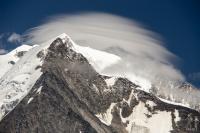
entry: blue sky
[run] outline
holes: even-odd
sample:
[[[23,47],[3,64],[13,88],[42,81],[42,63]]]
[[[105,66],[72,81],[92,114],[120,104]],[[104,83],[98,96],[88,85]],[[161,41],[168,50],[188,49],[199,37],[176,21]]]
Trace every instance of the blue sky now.
[[[1,0],[0,3],[0,37],[1,39],[0,44],[0,48],[3,48],[9,51],[10,50],[20,45],[20,40],[16,40],[17,36],[12,33],[22,34],[28,29],[39,25],[43,23],[47,17],[54,15],[61,14],[69,14],[78,12],[95,11],[110,13],[126,17],[137,21],[145,25],[147,29],[155,32],[161,35],[168,49],[182,59],[178,66],[179,68],[191,82],[200,87],[200,42],[200,4],[199,0],[131,0],[47,0]],[[15,42],[11,37],[10,40],[12,41],[4,41],[12,35],[13,35]],[[2,34],[5,37],[1,37]]]

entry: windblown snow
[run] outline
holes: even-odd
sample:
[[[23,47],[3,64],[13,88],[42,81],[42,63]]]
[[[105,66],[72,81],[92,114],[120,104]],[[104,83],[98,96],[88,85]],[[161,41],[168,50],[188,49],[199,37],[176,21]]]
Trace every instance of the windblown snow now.
[[[105,80],[108,86],[113,86],[115,84],[116,78],[115,77],[111,77],[111,78]]]

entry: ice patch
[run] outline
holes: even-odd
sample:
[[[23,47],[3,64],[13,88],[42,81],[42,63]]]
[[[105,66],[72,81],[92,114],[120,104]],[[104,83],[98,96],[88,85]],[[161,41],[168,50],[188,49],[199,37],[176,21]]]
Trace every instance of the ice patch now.
[[[174,112],[175,117],[175,121],[176,123],[182,119],[179,117],[179,113],[178,110],[175,109],[175,114]]]
[[[93,84],[93,89],[97,92],[99,93],[99,91],[95,84]]]
[[[96,114],[96,115],[99,119],[100,121],[109,126],[110,124],[111,126],[112,118],[113,118],[112,113],[112,111],[113,107],[117,104],[115,103],[111,103],[110,107],[107,109],[106,113],[100,114]]]
[[[29,99],[27,103],[28,105],[33,99],[33,97],[29,98]]]
[[[111,78],[105,80],[107,84],[107,86],[113,86],[115,84],[116,78],[115,77],[111,77]]]
[[[42,86],[41,86],[37,89],[36,93],[40,94],[42,89]]]
[[[157,104],[152,101],[148,101],[150,100],[146,101],[147,106],[148,105],[153,109],[154,106],[157,106]]]

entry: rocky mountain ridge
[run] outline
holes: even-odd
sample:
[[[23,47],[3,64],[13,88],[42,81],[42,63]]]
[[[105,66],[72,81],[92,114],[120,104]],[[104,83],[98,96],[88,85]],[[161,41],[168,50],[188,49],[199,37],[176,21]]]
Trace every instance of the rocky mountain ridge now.
[[[82,54],[74,51],[72,42],[67,38],[56,38],[46,50],[41,50],[34,55],[43,62],[33,68],[41,73],[41,74],[30,90],[14,109],[3,118],[0,123],[0,132],[5,133],[43,133],[86,132],[113,133],[111,132],[122,133],[132,132],[145,133],[165,133],[169,132],[174,133],[196,133],[200,132],[200,125],[199,121],[200,117],[200,113],[192,109],[164,102],[152,94],[141,90],[141,86],[134,83],[125,78],[115,77],[111,77],[99,74]]]

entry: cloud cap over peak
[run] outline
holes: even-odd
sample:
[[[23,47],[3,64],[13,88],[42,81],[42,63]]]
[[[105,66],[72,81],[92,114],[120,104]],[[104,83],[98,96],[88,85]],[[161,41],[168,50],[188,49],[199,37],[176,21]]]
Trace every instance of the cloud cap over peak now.
[[[84,46],[88,46],[97,49],[107,51],[111,53],[116,54],[122,57],[122,62],[116,64],[109,68],[107,68],[102,72],[109,74],[115,74],[124,75],[132,73],[136,75],[147,79],[151,81],[152,83],[157,84],[164,81],[184,81],[185,79],[184,75],[180,71],[176,69],[174,64],[171,62],[178,59],[175,55],[166,49],[163,44],[160,40],[158,35],[148,30],[144,29],[142,25],[138,23],[119,16],[109,14],[101,13],[82,13],[84,14],[64,15],[56,16],[49,18],[47,22],[28,31],[25,35],[28,43],[34,43],[39,44],[55,37],[62,33],[66,33],[78,44]]]

